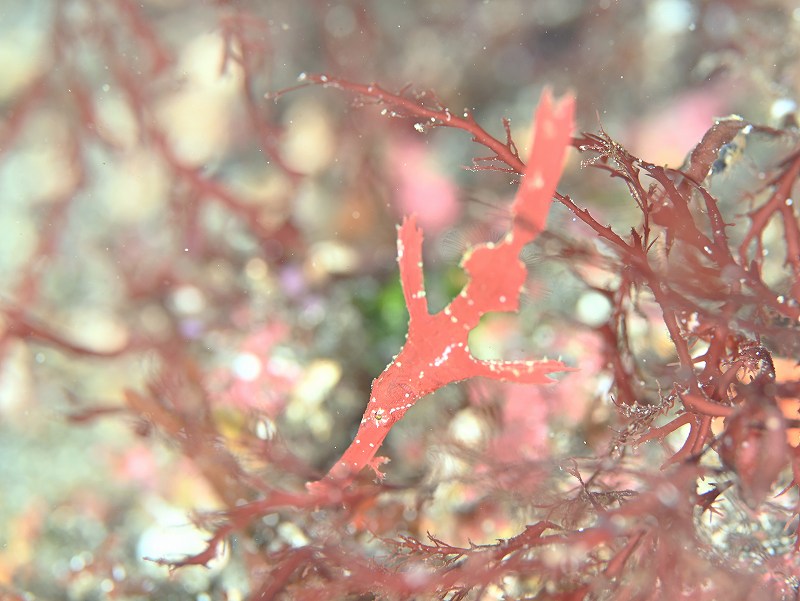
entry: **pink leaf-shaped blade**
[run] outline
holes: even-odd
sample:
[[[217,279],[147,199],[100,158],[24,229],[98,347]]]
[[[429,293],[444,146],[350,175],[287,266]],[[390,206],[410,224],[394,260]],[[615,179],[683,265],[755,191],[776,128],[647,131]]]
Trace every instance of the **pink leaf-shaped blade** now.
[[[531,149],[522,182],[517,192],[512,208],[515,219],[515,234],[518,227],[529,232],[527,242],[544,229],[551,201],[562,172],[574,125],[574,98],[568,95],[555,102],[550,91],[547,87],[543,93],[535,115]]]

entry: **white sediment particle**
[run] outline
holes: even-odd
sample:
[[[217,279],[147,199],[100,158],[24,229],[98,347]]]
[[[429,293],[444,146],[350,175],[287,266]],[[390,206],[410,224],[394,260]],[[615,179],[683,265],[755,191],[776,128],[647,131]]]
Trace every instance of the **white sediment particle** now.
[[[446,362],[453,347],[452,345],[448,345],[444,350],[442,354],[434,360],[434,366],[438,367],[442,365]]]

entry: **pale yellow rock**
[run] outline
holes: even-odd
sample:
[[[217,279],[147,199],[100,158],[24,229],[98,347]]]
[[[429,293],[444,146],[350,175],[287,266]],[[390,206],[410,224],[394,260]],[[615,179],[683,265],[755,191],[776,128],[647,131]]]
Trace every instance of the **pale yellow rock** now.
[[[4,31],[0,38],[0,65],[2,65],[2,77],[0,77],[0,105],[18,94],[35,79],[43,67],[46,37],[44,29],[38,29],[34,27],[19,28]]]
[[[201,35],[186,46],[181,55],[177,69],[184,79],[182,88],[159,102],[156,111],[157,119],[162,130],[166,133],[169,144],[180,160],[190,165],[199,166],[221,158],[228,150],[237,98],[241,88],[241,71],[233,63],[228,64],[226,71],[222,72],[224,53],[224,40],[217,33]]]
[[[281,149],[283,159],[291,169],[303,174],[317,174],[327,169],[334,159],[335,139],[330,117],[324,107],[315,101],[302,100],[293,104],[287,113],[286,122],[286,130]]]
[[[114,352],[120,350],[128,343],[130,334],[128,327],[122,319],[114,315],[95,308],[79,309],[71,312],[66,321],[64,335],[69,341],[97,352]]]
[[[142,147],[138,147],[116,160],[110,163],[103,169],[98,200],[103,203],[112,219],[121,224],[132,223],[154,217],[166,201],[170,187],[169,175],[162,161],[150,151]]]
[[[34,359],[27,344],[20,340],[11,339],[7,343],[4,361],[0,365],[0,415],[3,421],[13,421],[22,420],[33,399],[33,376],[31,368]]]

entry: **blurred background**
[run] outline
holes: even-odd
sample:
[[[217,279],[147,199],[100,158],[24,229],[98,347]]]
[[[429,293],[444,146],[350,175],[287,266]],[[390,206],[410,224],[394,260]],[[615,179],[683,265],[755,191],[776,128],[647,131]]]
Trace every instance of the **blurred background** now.
[[[487,152],[458,130],[415,128],[413,120],[393,119],[346,91],[314,86],[274,95],[296,84],[300,73],[323,73],[394,90],[429,90],[454,112],[469,109],[489,132],[504,140],[503,116],[524,156],[534,106],[544,85],[576,94],[580,131],[606,131],[638,157],[677,168],[717,117],[736,113],[754,122],[778,126],[794,113],[800,85],[800,10],[793,1],[657,0],[645,3],[604,0],[399,1],[0,0],[0,590],[17,599],[245,599],[255,577],[245,552],[232,545],[213,567],[170,571],[143,558],[173,558],[201,550],[209,531],[190,519],[192,512],[225,509],[251,498],[263,483],[289,489],[321,475],[350,441],[374,378],[401,347],[407,320],[396,271],[394,226],[403,215],[416,211],[426,234],[426,273],[432,309],[443,307],[464,282],[457,263],[464,249],[502,233],[517,180],[507,174],[463,169]],[[519,526],[499,516],[470,514],[464,491],[430,485],[430,476],[464,469],[447,445],[489,450],[497,456],[539,457],[609,444],[608,376],[599,358],[596,328],[608,318],[609,301],[580,282],[563,263],[550,261],[546,236],[525,254],[531,272],[520,316],[494,316],[474,332],[470,345],[481,357],[562,357],[582,369],[553,388],[503,387],[484,383],[448,388],[417,406],[387,442],[389,481],[427,487],[428,503],[395,518],[398,530],[495,540]],[[585,171],[573,156],[560,189],[623,232],[637,207],[602,174]],[[310,532],[288,516],[266,516],[250,550],[305,544]],[[556,235],[586,237],[588,233],[557,205],[549,220]],[[644,332],[657,352],[664,332]]]

